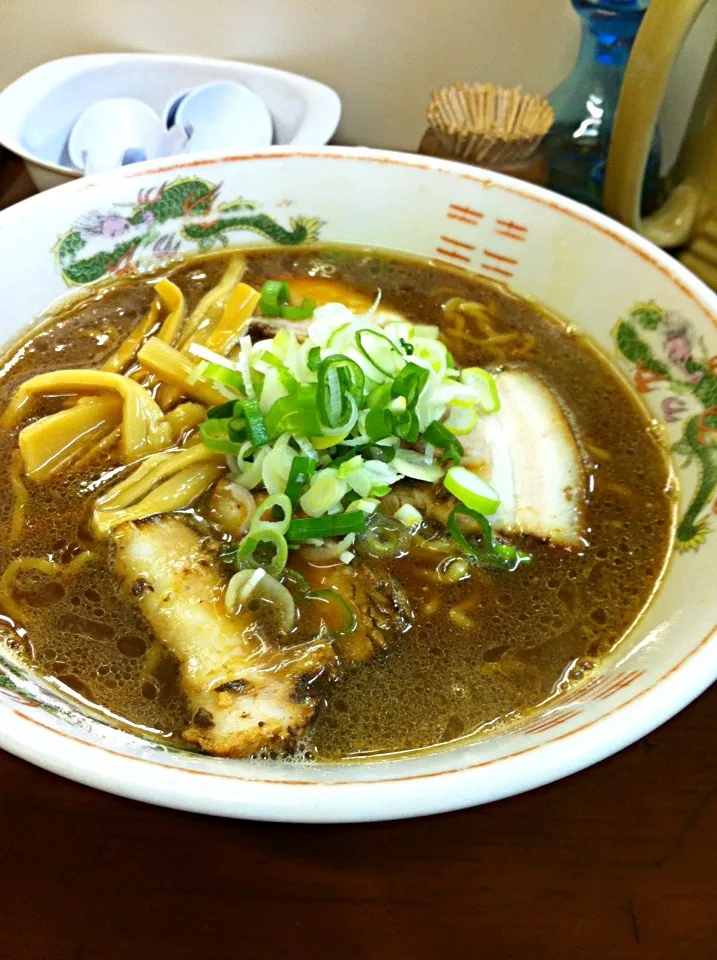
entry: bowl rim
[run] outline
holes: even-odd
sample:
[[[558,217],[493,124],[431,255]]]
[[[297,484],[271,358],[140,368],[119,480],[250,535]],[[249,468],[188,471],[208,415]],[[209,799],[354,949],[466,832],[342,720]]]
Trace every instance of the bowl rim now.
[[[47,75],[47,82],[51,83],[80,74],[86,69],[133,61],[244,68],[258,76],[273,77],[304,93],[316,112],[313,125],[324,143],[328,142],[336,131],[341,118],[342,106],[340,97],[336,90],[324,83],[307,76],[272,66],[227,58],[174,54],[161,54],[126,51],[108,51],[65,56],[44,62],[21,74],[0,91],[0,146],[20,157],[27,163],[71,179],[85,178],[83,171],[44,160],[28,150],[20,139],[21,124],[30,109],[40,102],[41,96],[35,98],[28,104],[22,103],[26,88],[32,89],[39,76]],[[12,120],[7,128],[2,116],[9,108]],[[291,144],[277,145],[286,150]],[[167,161],[175,157],[159,158]],[[312,136],[317,137],[316,132],[312,129]]]
[[[506,756],[441,771],[398,775],[389,779],[346,782],[256,779],[234,774],[178,767],[130,755],[73,737],[15,710],[0,729],[0,746],[44,768],[92,786],[124,796],[174,808],[247,819],[316,823],[388,820],[450,811],[503,798],[558,780],[614,754],[670,719],[717,679],[717,625],[676,664],[646,688],[612,710],[544,743],[538,743]],[[0,213],[0,229],[77,192],[121,180],[185,168],[266,159],[305,158],[358,161],[429,170],[492,186],[529,198],[580,221],[635,252],[673,282],[717,326],[717,295],[680,263],[631,230],[604,215],[540,187],[502,175],[442,159],[367,148],[330,147],[298,148],[276,146],[258,150],[238,152],[222,151],[152,161],[74,181],[32,197]]]

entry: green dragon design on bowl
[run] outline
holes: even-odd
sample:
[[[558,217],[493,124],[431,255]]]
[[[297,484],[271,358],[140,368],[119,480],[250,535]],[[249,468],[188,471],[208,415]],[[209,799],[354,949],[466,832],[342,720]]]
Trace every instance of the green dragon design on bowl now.
[[[704,339],[697,336],[692,325],[685,317],[674,311],[668,311],[651,301],[633,305],[626,318],[619,320],[612,332],[618,354],[630,364],[634,383],[638,393],[645,394],[659,390],[664,392],[660,405],[665,424],[674,425],[682,424],[681,436],[670,448],[682,458],[681,467],[685,469],[693,464],[698,468],[698,481],[691,499],[679,521],[676,533],[676,547],[681,552],[698,549],[704,542],[711,528],[710,515],[717,513],[717,501],[711,502],[717,488],[717,355],[709,357]]]
[[[266,213],[260,212],[255,202],[241,198],[229,202],[217,203],[222,185],[193,176],[179,178],[152,189],[140,190],[134,203],[127,205],[128,209],[119,204],[107,212],[94,210],[80,218],[69,231],[60,236],[53,250],[63,277],[68,286],[89,285],[110,276],[135,270],[143,259],[159,262],[175,256],[183,240],[196,244],[198,251],[205,252],[218,245],[228,245],[230,236],[240,231],[249,231],[279,245],[296,245],[310,243],[317,239],[324,222],[318,218],[301,216],[290,218],[288,229]]]

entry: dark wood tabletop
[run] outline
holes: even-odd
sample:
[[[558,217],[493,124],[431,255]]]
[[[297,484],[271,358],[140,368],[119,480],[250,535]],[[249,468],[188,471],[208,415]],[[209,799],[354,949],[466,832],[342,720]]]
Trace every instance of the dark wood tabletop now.
[[[0,960],[264,960],[268,958],[348,958],[526,960],[535,958],[603,960],[717,958],[717,686],[652,735],[591,769],[528,794],[459,813],[396,823],[347,826],[295,826],[225,820],[161,809],[107,795],[40,770],[0,751]],[[31,186],[16,163],[0,160],[0,206],[30,193]]]

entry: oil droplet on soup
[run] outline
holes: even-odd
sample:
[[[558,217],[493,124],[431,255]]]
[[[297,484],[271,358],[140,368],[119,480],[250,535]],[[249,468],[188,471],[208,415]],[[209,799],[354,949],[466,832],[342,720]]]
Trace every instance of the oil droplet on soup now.
[[[443,327],[442,336],[458,366],[507,364],[534,371],[560,399],[581,442],[593,489],[586,510],[585,549],[573,552],[531,539],[532,564],[518,573],[479,571],[464,579],[437,574],[435,558],[408,555],[388,563],[390,573],[399,581],[416,613],[413,627],[370,663],[349,671],[325,689],[325,703],[294,755],[321,761],[405,751],[453,741],[529,712],[563,685],[581,679],[628,632],[650,599],[670,548],[674,508],[666,456],[650,430],[646,414],[597,350],[546,312],[497,288],[420,262],[394,259],[371,252],[327,249],[251,253],[244,281],[258,288],[265,280],[332,275],[372,299],[380,287],[383,305],[397,309],[414,322],[443,326],[442,305],[454,295],[487,305],[501,333],[528,335],[533,346],[523,357],[500,357],[457,329]],[[123,594],[115,576],[111,546],[105,541],[92,544],[94,558],[75,573],[50,581],[39,572],[21,574],[11,585],[12,601],[24,611],[22,651],[37,670],[128,723],[176,737],[187,722],[187,708],[179,689],[176,661],[158,645],[133,600]],[[0,402],[4,408],[17,386],[34,374],[67,367],[99,366],[145,315],[153,297],[152,287],[144,280],[118,283],[53,317],[7,354],[0,382]],[[0,571],[20,556],[67,560],[87,545],[86,522],[96,480],[115,463],[106,455],[50,485],[28,485],[27,521],[20,540],[10,546],[8,535],[14,502],[7,470],[0,483]],[[172,271],[172,278],[184,291],[190,310],[221,276],[226,260],[220,256],[183,263]],[[17,429],[0,434],[0,458],[10,465],[18,436]]]

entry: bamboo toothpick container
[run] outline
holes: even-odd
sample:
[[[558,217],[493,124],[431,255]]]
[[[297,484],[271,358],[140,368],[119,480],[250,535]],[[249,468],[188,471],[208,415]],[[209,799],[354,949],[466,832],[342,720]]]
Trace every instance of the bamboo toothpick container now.
[[[433,94],[426,115],[429,126],[420,148],[421,153],[450,158],[511,174],[536,183],[544,183],[547,174],[540,144],[554,121],[554,112],[547,100],[539,95],[522,94],[521,88],[503,88],[490,84],[474,84],[456,83]]]

